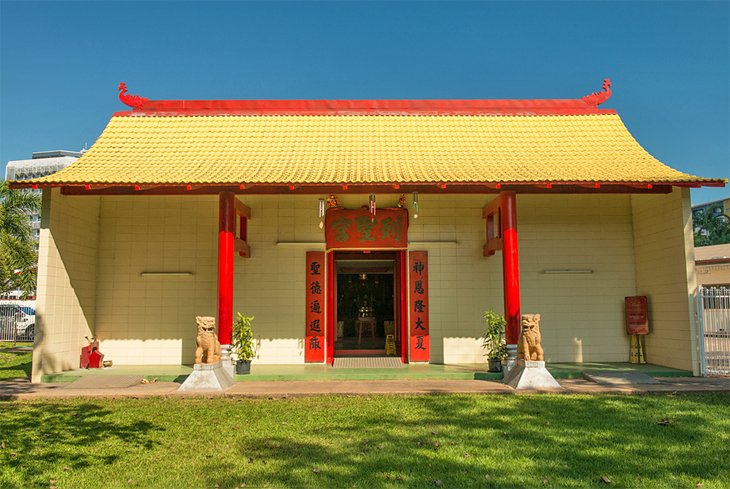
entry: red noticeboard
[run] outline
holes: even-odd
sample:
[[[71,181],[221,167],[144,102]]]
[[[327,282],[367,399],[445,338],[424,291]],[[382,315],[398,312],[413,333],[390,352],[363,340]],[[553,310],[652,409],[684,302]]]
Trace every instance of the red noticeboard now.
[[[368,209],[350,209],[332,208],[327,211],[325,219],[325,235],[328,249],[407,249],[408,210],[402,208],[389,209],[391,208],[378,209],[373,219]]]
[[[409,252],[409,296],[410,318],[409,330],[410,340],[410,362],[430,362],[429,321],[428,284],[428,267],[427,252],[423,251]]]
[[[306,316],[305,351],[305,363],[323,363],[325,358],[325,346],[324,342],[325,332],[325,252],[306,252]]]
[[[626,330],[628,335],[645,335],[649,334],[648,311],[648,301],[646,296],[632,296],[630,297],[625,297]]]

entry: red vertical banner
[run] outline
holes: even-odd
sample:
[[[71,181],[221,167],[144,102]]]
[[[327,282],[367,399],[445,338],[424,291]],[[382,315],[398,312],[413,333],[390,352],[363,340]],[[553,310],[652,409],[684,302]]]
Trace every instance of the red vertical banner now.
[[[305,363],[323,363],[325,358],[325,310],[326,305],[325,294],[325,282],[326,272],[324,252],[306,252],[306,313],[305,346]]]
[[[428,270],[427,251],[414,251],[409,253],[409,300],[408,304],[410,321],[409,327],[410,339],[410,362],[430,362],[429,321],[428,286]]]

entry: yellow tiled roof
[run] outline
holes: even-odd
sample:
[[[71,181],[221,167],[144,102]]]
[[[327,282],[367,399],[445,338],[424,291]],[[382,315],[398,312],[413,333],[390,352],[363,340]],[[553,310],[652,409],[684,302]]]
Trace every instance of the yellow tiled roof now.
[[[62,171],[28,183],[83,184],[303,184],[551,182],[700,182],[709,180],[686,174],[668,167],[647,153],[634,139],[616,114],[512,116],[506,115],[314,115],[114,116],[97,141],[80,159]]]

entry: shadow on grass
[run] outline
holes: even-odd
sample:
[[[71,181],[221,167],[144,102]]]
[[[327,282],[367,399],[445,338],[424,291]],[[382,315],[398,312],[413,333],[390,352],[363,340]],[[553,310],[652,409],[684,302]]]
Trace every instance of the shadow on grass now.
[[[3,448],[0,452],[1,465],[27,485],[48,484],[48,468],[74,470],[111,464],[117,460],[118,455],[105,455],[99,448],[99,444],[110,439],[132,447],[152,448],[154,444],[149,438],[150,432],[162,430],[149,422],[139,420],[126,423],[113,420],[113,411],[94,403],[69,404],[48,402],[33,404],[2,402],[0,406],[0,415],[6,410],[13,410],[12,415],[3,416],[0,428],[0,440]]]
[[[718,488],[730,477],[726,449],[728,442],[728,395],[676,396],[503,396],[496,402],[484,402],[481,396],[428,396],[400,398],[390,404],[370,398],[351,398],[349,402],[362,407],[342,410],[342,401],[333,403],[337,407],[328,412],[322,400],[298,400],[312,405],[313,418],[283,420],[289,427],[267,434],[244,434],[231,460],[206,465],[202,473],[208,475],[206,487],[237,487],[244,482],[249,487],[269,486],[282,487],[375,487],[390,486],[415,487],[601,487],[601,476],[606,476],[617,486],[676,487],[708,481]],[[665,418],[667,425],[657,423]]]
[[[29,352],[21,352],[10,350],[0,351],[0,380],[23,377],[28,378],[30,377],[32,368],[32,354]]]

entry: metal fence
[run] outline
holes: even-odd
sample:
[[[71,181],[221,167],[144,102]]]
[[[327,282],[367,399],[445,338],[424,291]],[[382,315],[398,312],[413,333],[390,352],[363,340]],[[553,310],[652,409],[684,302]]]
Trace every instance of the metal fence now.
[[[725,375],[730,375],[730,287],[699,287],[697,295],[698,328],[701,372],[702,376]]]
[[[0,305],[0,341],[15,343],[33,341],[35,334],[35,316],[27,313],[30,309],[26,307],[22,307],[14,305]]]

